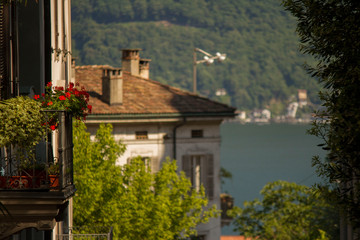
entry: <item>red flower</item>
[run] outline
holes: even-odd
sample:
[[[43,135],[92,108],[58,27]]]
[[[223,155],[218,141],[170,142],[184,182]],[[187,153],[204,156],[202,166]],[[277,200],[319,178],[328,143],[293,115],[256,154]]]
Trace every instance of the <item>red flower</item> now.
[[[59,100],[66,100],[66,97],[62,95],[60,97],[59,95]]]
[[[71,93],[67,92],[65,93],[66,97],[66,98],[70,98],[71,97]]]
[[[45,94],[44,93],[40,94],[43,96],[41,97],[45,97]]]
[[[49,81],[47,84],[47,87],[51,87],[52,85],[51,81],[50,83]]]
[[[54,91],[63,91],[65,89],[62,87],[58,87],[57,85],[54,89],[56,90]]]
[[[47,103],[48,106],[53,105],[53,102],[51,101]]]
[[[36,100],[40,98],[40,95],[34,95],[34,99]]]
[[[91,113],[92,109],[92,105],[88,105],[87,107],[90,113]]]
[[[56,126],[55,125],[51,125],[50,128],[51,130],[55,130],[56,128]]]

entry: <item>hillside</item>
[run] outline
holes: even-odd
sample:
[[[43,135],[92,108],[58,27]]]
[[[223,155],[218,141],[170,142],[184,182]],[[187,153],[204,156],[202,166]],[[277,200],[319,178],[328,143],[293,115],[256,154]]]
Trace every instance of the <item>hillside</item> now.
[[[291,96],[296,94],[297,89],[307,89],[311,101],[316,103],[319,86],[316,81],[308,76],[302,66],[309,59],[298,53],[298,39],[295,33],[295,21],[289,14],[282,10],[279,0],[262,1],[258,0],[77,0],[72,2],[72,14],[73,54],[77,59],[77,65],[92,64],[105,64],[120,66],[122,48],[143,48],[142,57],[152,59],[150,73],[152,79],[188,90],[192,90],[192,73],[193,49],[197,47],[213,54],[219,52],[228,54],[226,61],[208,66],[198,64],[198,88],[200,93],[211,98],[219,100],[244,110],[249,109],[268,107],[275,113],[280,113]],[[228,96],[216,97],[215,93],[217,88],[225,88]]]

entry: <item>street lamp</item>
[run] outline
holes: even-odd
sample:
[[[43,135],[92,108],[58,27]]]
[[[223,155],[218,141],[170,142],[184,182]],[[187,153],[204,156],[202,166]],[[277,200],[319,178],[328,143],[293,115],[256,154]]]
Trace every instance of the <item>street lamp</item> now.
[[[193,92],[196,93],[197,91],[196,72],[196,68],[197,64],[204,63],[207,65],[213,64],[214,60],[218,60],[218,62],[221,62],[225,60],[226,58],[226,54],[222,54],[218,52],[214,56],[208,53],[201,49],[197,48],[195,48],[193,54]],[[203,59],[204,60],[197,60],[196,53],[197,52],[199,52],[204,54],[205,55]]]

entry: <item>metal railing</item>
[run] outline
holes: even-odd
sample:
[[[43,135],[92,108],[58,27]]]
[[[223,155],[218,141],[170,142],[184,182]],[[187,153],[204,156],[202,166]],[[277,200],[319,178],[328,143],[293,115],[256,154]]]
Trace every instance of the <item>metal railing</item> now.
[[[113,238],[113,228],[111,227],[92,227],[91,229],[78,227],[74,227],[74,228],[68,230],[72,233],[62,234],[58,234],[56,238],[56,240],[112,240]]]
[[[48,128],[42,141],[35,146],[32,154],[15,146],[7,146],[0,149],[0,191],[3,190],[61,190],[68,186],[73,184],[73,151],[72,128],[72,119],[71,115],[65,111],[51,111],[58,114],[58,130],[53,135]]]

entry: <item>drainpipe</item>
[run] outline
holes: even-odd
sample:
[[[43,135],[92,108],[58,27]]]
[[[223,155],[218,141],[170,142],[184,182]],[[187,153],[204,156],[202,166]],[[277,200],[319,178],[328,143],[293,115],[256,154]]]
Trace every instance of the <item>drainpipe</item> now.
[[[176,138],[177,140],[176,136],[177,128],[181,127],[181,126],[185,125],[186,121],[186,118],[184,117],[182,122],[177,125],[173,128],[173,159],[176,159]]]

